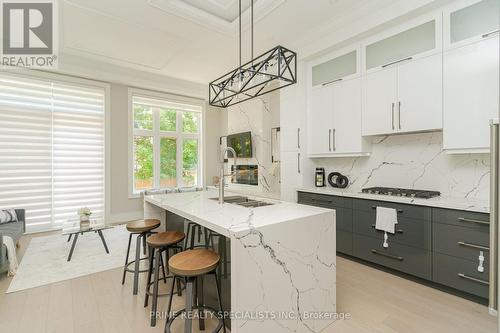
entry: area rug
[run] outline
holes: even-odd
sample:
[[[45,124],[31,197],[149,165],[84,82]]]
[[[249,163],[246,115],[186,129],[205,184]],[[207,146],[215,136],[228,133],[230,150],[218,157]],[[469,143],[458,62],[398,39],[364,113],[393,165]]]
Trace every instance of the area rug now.
[[[124,226],[120,225],[103,231],[110,253],[106,254],[102,243],[97,233],[89,232],[79,236],[71,261],[67,263],[67,258],[73,241],[67,242],[68,236],[54,235],[32,238],[30,243],[20,263],[18,271],[11,283],[6,293],[10,293],[87,275],[123,266],[126,254],[129,234]],[[133,237],[130,258],[135,252],[135,237]]]

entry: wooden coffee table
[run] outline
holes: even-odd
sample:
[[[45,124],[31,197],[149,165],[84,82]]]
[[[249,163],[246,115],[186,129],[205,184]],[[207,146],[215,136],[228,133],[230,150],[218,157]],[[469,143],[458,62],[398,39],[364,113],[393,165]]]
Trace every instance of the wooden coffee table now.
[[[67,260],[68,262],[71,260],[79,235],[83,235],[84,233],[93,232],[98,234],[103,244],[105,250],[109,255],[109,251],[102,231],[104,230],[114,228],[111,226],[109,226],[103,223],[99,223],[93,222],[87,225],[81,225],[79,220],[75,220],[63,224],[62,235],[65,236],[69,236],[67,242],[71,241],[72,236],[73,240],[71,247]]]

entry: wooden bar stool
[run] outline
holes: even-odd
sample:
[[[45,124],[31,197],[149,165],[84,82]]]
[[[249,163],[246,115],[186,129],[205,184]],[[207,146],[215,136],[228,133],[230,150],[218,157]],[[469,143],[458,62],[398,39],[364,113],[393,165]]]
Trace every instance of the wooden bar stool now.
[[[124,268],[122,282],[122,286],[125,282],[126,272],[134,273],[133,294],[137,296],[138,290],[138,281],[139,273],[149,272],[147,269],[143,270],[139,270],[139,265],[140,261],[149,259],[146,257],[142,258],[140,257],[141,243],[142,242],[144,254],[146,254],[146,237],[152,234],[152,230],[156,229],[161,224],[160,220],[154,219],[147,219],[143,220],[139,220],[127,223],[126,228],[130,233],[129,238],[126,258]],[[135,260],[128,262],[131,243],[133,235],[137,235],[136,242],[136,251]],[[128,267],[134,263],[134,270]]]
[[[158,290],[160,263],[162,260],[162,254],[165,252],[167,256],[167,262],[170,256],[169,251],[174,249],[175,253],[182,251],[182,246],[177,245],[185,239],[185,233],[178,231],[167,231],[154,234],[147,238],[147,242],[149,250],[149,269],[146,287],[146,291],[144,307],[148,306],[149,295],[153,298],[151,313],[151,326],[156,326],[157,310],[157,299],[158,297],[170,295],[170,293],[159,294]],[[174,283],[173,275],[166,275],[163,270],[163,279],[166,284],[167,278],[173,278],[172,283]],[[180,280],[177,280],[177,294],[181,297],[181,289]],[[154,277],[153,281],[150,280],[154,271]],[[150,291],[151,286],[153,286],[153,292]],[[153,266],[153,259],[154,261],[154,269]]]
[[[192,333],[192,311],[194,310],[211,312],[219,318],[218,326],[211,333],[220,332],[221,328],[226,332],[225,319],[216,269],[220,259],[219,255],[211,250],[200,248],[189,250],[176,254],[170,258],[168,264],[170,272],[174,275],[174,279],[186,279],[186,305],[185,309],[181,310],[170,316],[174,287],[172,283],[171,294],[167,310],[168,318],[165,327],[165,333],[171,333],[171,326],[174,320],[182,314],[186,312],[185,326],[184,333]],[[209,307],[205,306],[203,296],[203,281],[204,275],[213,274],[215,278],[219,308],[220,313],[222,313],[222,317],[217,316],[217,310]],[[199,318],[200,331],[205,329],[203,314],[199,314]],[[193,289],[196,287],[196,283],[199,287],[199,292],[193,293]],[[195,299],[195,303],[193,306],[193,299]]]

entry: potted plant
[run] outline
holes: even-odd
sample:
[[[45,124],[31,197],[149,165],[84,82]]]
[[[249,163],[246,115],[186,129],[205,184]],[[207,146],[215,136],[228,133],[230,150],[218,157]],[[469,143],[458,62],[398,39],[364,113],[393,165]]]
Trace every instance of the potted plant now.
[[[80,208],[77,213],[80,217],[80,223],[83,224],[88,224],[90,221],[90,219],[89,219],[92,214],[91,210],[87,207],[82,207],[84,208]]]

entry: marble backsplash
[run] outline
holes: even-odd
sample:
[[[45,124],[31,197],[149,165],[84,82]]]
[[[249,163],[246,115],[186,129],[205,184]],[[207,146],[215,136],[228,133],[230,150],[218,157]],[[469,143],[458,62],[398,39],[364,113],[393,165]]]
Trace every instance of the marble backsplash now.
[[[349,177],[350,183],[348,190],[358,192],[363,188],[375,186],[381,186],[433,190],[440,191],[442,196],[483,201],[489,201],[490,154],[464,154],[454,155],[448,154],[442,150],[442,133],[438,132],[414,134],[374,137],[372,141],[372,154],[368,157],[340,158],[323,158],[311,160],[314,167],[325,167],[327,174],[336,170]]]
[[[252,158],[241,158],[237,159],[237,164],[242,165],[258,165],[258,191],[253,190],[255,187],[251,185],[244,185],[230,184],[230,187],[241,190],[247,190],[253,192],[258,192],[275,194],[279,194],[280,190],[279,178],[279,163],[272,163],[271,158],[271,128],[279,125],[279,121],[276,117],[279,113],[279,105],[275,105],[277,99],[271,94],[270,94],[241,103],[228,108],[227,113],[227,133],[230,134],[250,131],[252,135]]]

